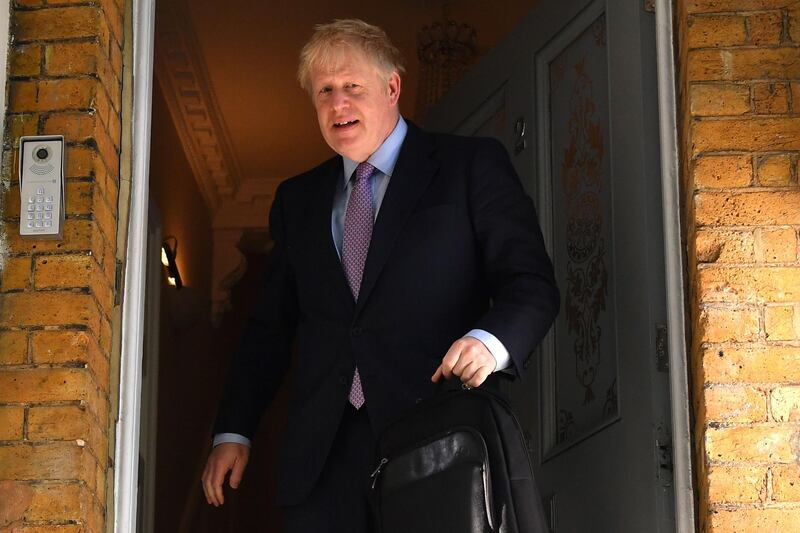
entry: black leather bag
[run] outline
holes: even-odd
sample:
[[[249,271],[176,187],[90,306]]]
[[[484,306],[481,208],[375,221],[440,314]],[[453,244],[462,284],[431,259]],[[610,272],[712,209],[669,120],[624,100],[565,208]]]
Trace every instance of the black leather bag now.
[[[519,423],[507,403],[494,393],[483,389],[444,391],[421,403],[382,432],[377,443],[378,464],[372,475],[372,500],[378,533],[547,533],[541,498],[535,484],[525,442]]]

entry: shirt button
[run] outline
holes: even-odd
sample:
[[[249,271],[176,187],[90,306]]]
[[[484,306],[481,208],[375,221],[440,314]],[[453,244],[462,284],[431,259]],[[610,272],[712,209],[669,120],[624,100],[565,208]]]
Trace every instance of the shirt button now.
[[[357,337],[362,335],[363,331],[362,327],[356,326],[352,328],[351,332],[354,337]]]

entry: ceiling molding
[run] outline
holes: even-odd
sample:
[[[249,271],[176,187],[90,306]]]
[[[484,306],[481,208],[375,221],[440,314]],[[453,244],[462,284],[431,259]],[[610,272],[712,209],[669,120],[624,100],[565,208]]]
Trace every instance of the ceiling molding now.
[[[190,11],[184,0],[156,3],[156,77],[164,95],[175,127],[201,193],[212,215],[222,202],[233,197],[241,178],[238,165],[220,112],[217,105],[201,54],[201,50],[188,15]]]
[[[201,53],[201,49],[188,16],[189,10],[185,0],[156,2],[156,75],[187,160],[212,221],[213,254],[212,261],[212,324],[219,325],[225,312],[230,309],[230,289],[244,274],[247,263],[240,246],[243,236],[254,230],[259,234],[265,234],[268,226],[268,213],[280,179],[268,178],[243,180],[220,112],[218,108]]]

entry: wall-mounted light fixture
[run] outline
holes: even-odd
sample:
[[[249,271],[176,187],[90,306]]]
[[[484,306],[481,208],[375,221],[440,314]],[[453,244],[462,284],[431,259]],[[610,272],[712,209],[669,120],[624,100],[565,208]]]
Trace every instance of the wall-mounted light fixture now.
[[[161,261],[167,270],[167,280],[170,285],[176,287],[176,289],[181,289],[183,285],[176,261],[178,243],[176,238],[173,236],[168,236],[163,240],[161,251]]]

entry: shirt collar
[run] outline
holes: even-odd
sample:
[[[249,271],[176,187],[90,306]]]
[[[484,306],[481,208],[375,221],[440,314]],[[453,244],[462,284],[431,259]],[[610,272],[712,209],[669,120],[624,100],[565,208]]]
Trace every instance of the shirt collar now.
[[[369,157],[367,161],[385,175],[391,177],[393,171],[399,156],[400,150],[408,129],[407,122],[400,116],[396,125],[392,132],[375,152]],[[343,156],[343,161],[344,175],[343,186],[345,188],[359,163]]]

